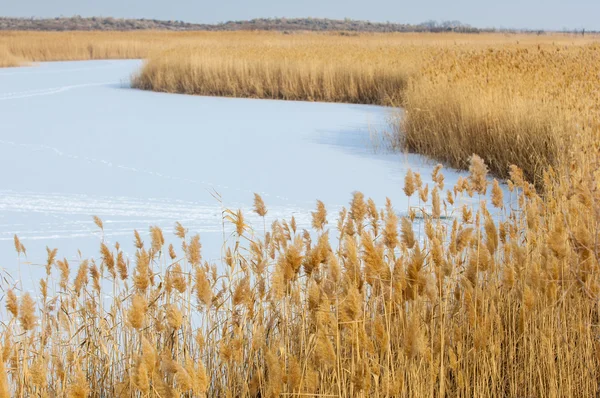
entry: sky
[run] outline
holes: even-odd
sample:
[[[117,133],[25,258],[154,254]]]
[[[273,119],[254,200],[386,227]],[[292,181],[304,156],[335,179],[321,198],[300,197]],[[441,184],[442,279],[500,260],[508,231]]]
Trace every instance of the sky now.
[[[170,20],[180,20],[197,23],[214,23],[265,17],[308,17],[341,19],[346,18],[384,22],[411,23],[415,24],[430,20],[457,20],[476,27],[547,29],[551,30],[574,29],[600,30],[600,0],[398,0],[220,0],[216,1],[194,0],[0,0],[0,16],[15,17],[51,17],[80,15],[85,17],[94,16],[125,18],[144,18]]]

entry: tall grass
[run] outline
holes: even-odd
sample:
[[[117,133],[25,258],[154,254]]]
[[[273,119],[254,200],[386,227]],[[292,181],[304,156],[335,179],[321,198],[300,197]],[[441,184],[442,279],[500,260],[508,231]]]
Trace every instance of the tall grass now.
[[[557,46],[517,49],[493,49],[459,54],[446,52],[425,68],[421,78],[415,79],[405,93],[406,116],[402,122],[401,138],[408,149],[442,160],[455,167],[465,168],[469,155],[476,153],[484,157],[494,174],[507,178],[508,165],[517,164],[524,170],[528,180],[541,184],[543,173],[547,168],[564,166],[580,148],[572,146],[597,139],[600,104],[596,89],[600,83],[600,47],[595,44],[587,46]]]
[[[132,85],[136,88],[156,91],[215,96],[317,101],[391,105],[400,103],[400,98],[408,80],[408,76],[391,71],[384,67],[371,66],[367,72],[363,65],[353,66],[342,61],[328,62],[321,60],[298,61],[285,59],[271,60],[246,59],[233,56],[226,57],[190,52],[189,54],[172,56],[163,54],[144,67],[143,71],[134,78]]]
[[[0,35],[0,47],[6,47],[9,54],[31,62],[102,59],[148,58],[153,52],[181,47],[210,47],[234,54],[239,51],[245,56],[254,49],[287,48],[291,50],[302,47],[302,53],[295,51],[296,55],[308,59],[319,57],[327,61],[337,59],[344,56],[353,62],[362,64],[366,61],[376,61],[386,55],[397,63],[402,61],[400,56],[404,46],[437,46],[482,47],[494,45],[512,46],[519,45],[555,44],[560,46],[587,43],[596,41],[595,35],[589,35],[584,38],[567,35],[511,35],[489,34],[472,35],[458,34],[429,34],[417,33],[395,34],[362,34],[354,36],[344,36],[337,33],[297,33],[288,35],[274,32],[175,32],[150,30],[133,32],[61,32],[3,31]],[[370,51],[357,51],[362,48]],[[329,51],[323,52],[326,47]]]
[[[374,35],[359,37],[308,34],[304,35],[259,35],[245,34],[244,40],[224,41],[220,43],[202,42],[177,47],[151,56],[132,82],[133,87],[150,90],[191,94],[259,98],[399,105],[402,94],[411,76],[418,68],[419,50],[408,39],[391,35]]]
[[[126,59],[147,57],[152,51],[167,48],[169,42],[173,43],[178,38],[166,32],[12,32],[8,31],[0,34],[0,48],[6,48],[8,54],[29,62],[107,59]]]
[[[5,67],[15,67],[20,66],[25,64],[24,60],[19,58],[9,51],[7,47],[0,45],[0,68]]]
[[[149,243],[135,233],[137,251],[131,264],[119,247],[101,243],[98,256],[71,264],[56,257],[56,251],[48,249],[47,272],[35,296],[8,289],[1,330],[4,373],[0,373],[0,396],[143,397],[278,397],[285,396],[472,397],[523,396],[590,397],[599,393],[600,349],[597,334],[599,322],[600,267],[598,174],[583,174],[583,168],[572,169],[579,181],[576,186],[554,182],[551,174],[545,176],[554,197],[571,199],[548,201],[539,196],[517,168],[511,168],[511,198],[503,198],[497,183],[488,185],[486,165],[475,156],[470,163],[471,176],[454,187],[445,187],[439,168],[432,177],[436,184],[429,193],[416,173],[407,174],[404,191],[410,196],[419,196],[421,206],[431,206],[432,212],[411,207],[402,219],[389,201],[382,210],[356,192],[348,209],[330,216],[320,201],[312,217],[312,232],[298,230],[294,220],[273,222],[267,233],[254,231],[241,212],[225,211],[224,221],[231,223],[235,232],[221,264],[210,264],[202,260],[200,238],[177,223],[173,232],[182,244],[173,246],[159,228],[151,227]],[[480,197],[491,189],[493,208],[484,201],[478,209],[465,208],[452,215],[443,209],[464,196]],[[269,208],[256,196],[255,212],[263,217]],[[24,243],[15,238],[16,251],[25,256]],[[513,202],[520,204],[520,210],[510,211]]]

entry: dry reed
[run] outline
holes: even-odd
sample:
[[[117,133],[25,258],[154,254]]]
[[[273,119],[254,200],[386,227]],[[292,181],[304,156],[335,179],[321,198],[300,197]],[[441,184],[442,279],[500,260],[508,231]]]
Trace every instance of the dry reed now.
[[[30,295],[8,291],[1,328],[4,373],[0,374],[0,396],[60,396],[97,397],[307,396],[454,396],[596,396],[600,366],[600,345],[597,340],[600,263],[600,198],[598,172],[574,165],[571,171],[578,184],[567,184],[546,173],[546,190],[562,200],[543,200],[523,178],[521,170],[512,167],[510,185],[518,209],[536,208],[534,223],[526,210],[493,215],[484,204],[471,210],[472,216],[460,223],[461,209],[447,221],[423,211],[423,217],[398,217],[389,200],[382,212],[359,192],[354,194],[348,210],[342,210],[337,227],[329,231],[325,206],[318,201],[310,233],[296,229],[295,222],[275,221],[267,233],[254,231],[239,212],[226,212],[224,216],[236,231],[235,241],[220,265],[202,261],[200,239],[177,223],[174,234],[181,240],[181,251],[163,249],[170,238],[152,226],[149,244],[136,237],[138,247],[129,277],[115,278],[107,259],[121,256],[118,244],[111,249],[101,243],[99,257],[80,261],[89,277],[65,278],[71,264],[49,258],[53,271],[41,281],[36,303]],[[486,165],[473,156],[469,180],[447,190],[457,199],[497,188],[485,179]],[[259,195],[255,195],[256,211],[264,216],[268,209]],[[430,196],[435,197],[443,174],[436,167],[437,184]],[[330,232],[338,236],[339,243],[334,247]],[[408,187],[417,177],[411,173],[407,178]],[[449,204],[437,196],[444,208]]]

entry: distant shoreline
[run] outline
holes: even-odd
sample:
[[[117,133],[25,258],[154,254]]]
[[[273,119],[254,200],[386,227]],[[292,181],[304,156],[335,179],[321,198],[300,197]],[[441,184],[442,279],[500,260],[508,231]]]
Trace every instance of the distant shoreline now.
[[[215,24],[197,24],[180,21],[170,21],[151,19],[126,19],[107,17],[91,17],[87,18],[75,16],[73,17],[41,18],[22,18],[0,17],[0,31],[18,30],[23,31],[128,31],[151,30],[184,31],[237,31],[244,30],[277,31],[285,33],[300,31],[329,32],[381,33],[424,32],[441,33],[446,32],[469,33],[485,33],[492,32],[546,34],[556,31],[480,28],[476,28],[458,21],[448,21],[442,22],[430,21],[419,24],[408,24],[373,22],[347,19],[341,20],[313,18],[266,18],[238,21],[231,21]],[[599,32],[575,31],[565,31],[562,33],[572,33],[583,34]]]

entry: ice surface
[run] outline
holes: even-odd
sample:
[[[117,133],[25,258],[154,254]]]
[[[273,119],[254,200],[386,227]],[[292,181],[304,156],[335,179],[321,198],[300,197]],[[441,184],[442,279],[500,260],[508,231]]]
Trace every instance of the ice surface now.
[[[174,222],[179,220],[193,233],[200,232],[205,259],[219,258],[224,234],[221,221],[222,206],[210,192],[219,192],[225,207],[244,210],[257,229],[262,231],[262,222],[250,215],[254,192],[261,193],[267,205],[269,220],[295,216],[301,228],[308,228],[316,199],[324,200],[330,215],[330,225],[341,207],[347,205],[353,191],[361,191],[382,207],[389,196],[398,212],[407,211],[407,199],[402,191],[404,175],[408,167],[422,173],[424,182],[432,186],[430,174],[435,163],[416,155],[377,153],[371,143],[371,135],[387,129],[392,109],[372,106],[204,97],[147,92],[129,89],[129,78],[141,65],[141,61],[87,61],[47,63],[25,68],[0,69],[0,266],[27,285],[38,280],[45,258],[46,246],[59,248],[59,256],[76,262],[78,248],[85,257],[98,256],[99,232],[92,220],[92,215],[99,215],[105,222],[105,239],[112,244],[119,241],[131,255],[133,228],[145,233],[151,224],[163,227],[171,241]],[[28,257],[20,261],[35,264],[19,268],[13,242],[13,234],[18,234],[28,251]],[[460,174],[445,169],[446,185],[451,187]]]

